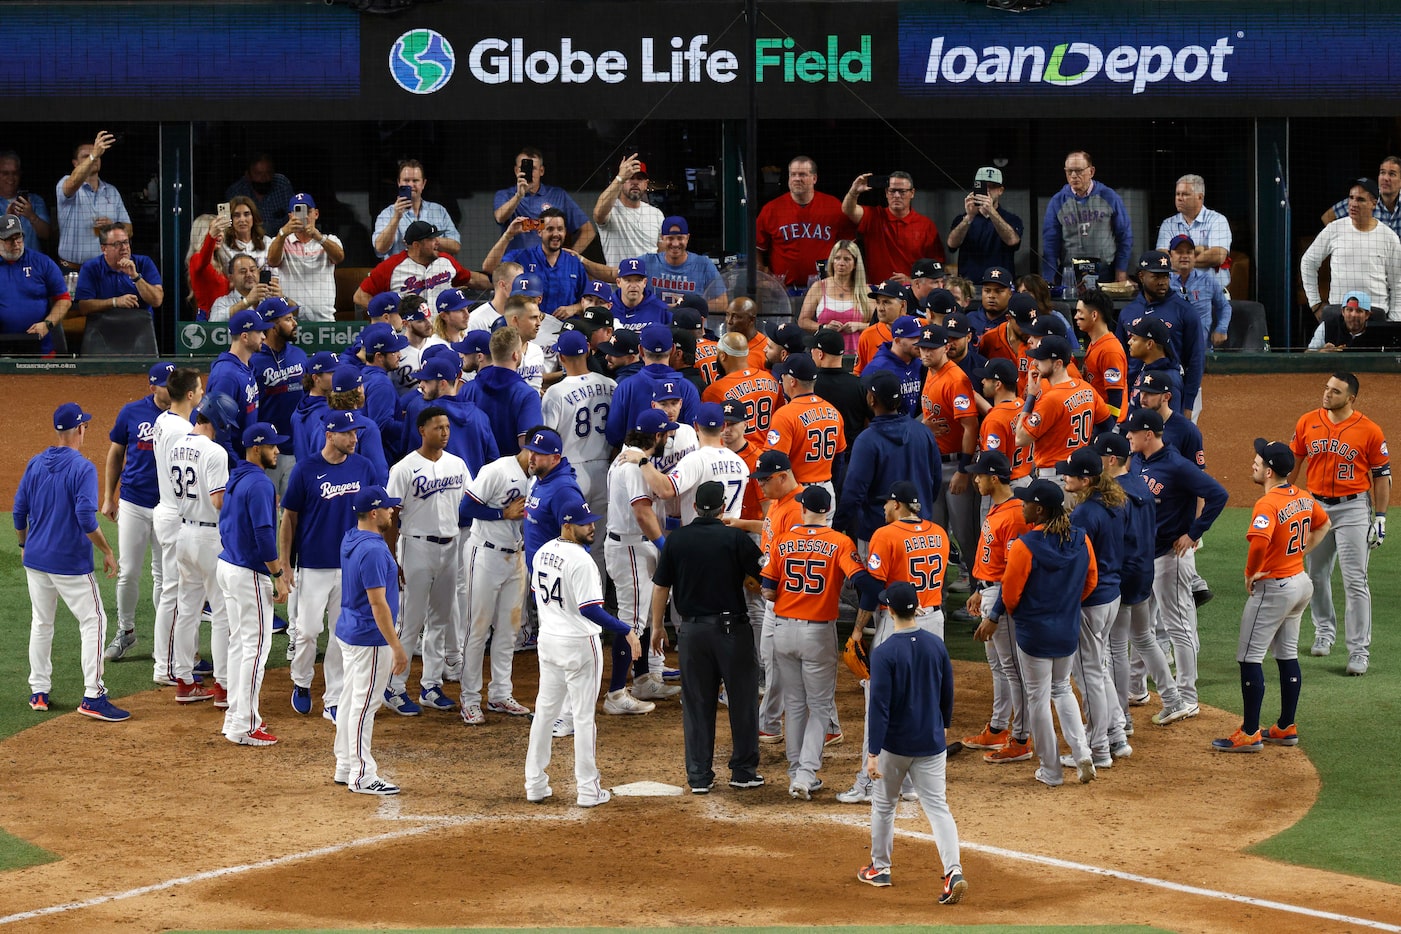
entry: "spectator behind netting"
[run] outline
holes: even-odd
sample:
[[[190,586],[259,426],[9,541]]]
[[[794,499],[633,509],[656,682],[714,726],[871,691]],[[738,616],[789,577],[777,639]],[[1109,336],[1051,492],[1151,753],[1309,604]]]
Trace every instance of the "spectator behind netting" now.
[[[273,275],[268,283],[261,282],[258,260],[247,254],[238,254],[231,259],[225,268],[230,286],[229,292],[217,299],[210,310],[208,321],[226,321],[234,314],[240,311],[257,308],[264,298],[282,295],[278,278]]]
[[[294,190],[293,185],[287,177],[275,171],[275,165],[267,153],[257,152],[251,158],[244,174],[226,188],[225,197],[231,202],[238,197],[252,200],[262,217],[272,220],[283,216],[288,210]]]
[[[225,231],[216,255],[219,264],[226,268],[230,260],[239,254],[246,254],[254,258],[259,268],[265,265],[270,239],[265,232],[262,216],[252,199],[240,196],[232,199],[229,203],[230,226]]]
[[[842,335],[844,353],[857,354],[860,333],[865,329],[871,313],[864,263],[859,248],[850,240],[838,240],[832,248],[827,259],[827,277],[813,284],[804,299],[797,324],[806,331],[815,333],[820,329],[832,330]]]
[[[22,170],[20,156],[12,150],[0,151],[0,214],[11,214],[19,217],[26,241],[33,246],[40,247],[49,239],[51,233],[50,216],[44,200],[38,193],[28,191],[20,187]]]
[[[542,183],[545,164],[541,150],[527,145],[516,155],[513,170],[515,178],[514,186],[498,190],[495,194],[493,216],[503,234],[515,216],[536,221],[545,209],[555,207],[564,213],[570,247],[581,254],[596,237],[595,228],[585,213],[563,188]],[[538,225],[531,223],[516,234],[507,245],[508,250],[523,250],[539,245]]]
[[[795,156],[787,166],[788,191],[764,205],[757,218],[755,246],[759,270],[778,276],[789,290],[807,289],[814,275],[818,274],[817,263],[829,256],[839,241],[855,237],[855,227],[843,212],[840,200],[815,188],[818,179],[816,162],[808,156]]]
[[[1164,220],[1160,226],[1155,249],[1169,251],[1178,236],[1186,236],[1195,248],[1194,262],[1195,268],[1209,271],[1224,291],[1229,289],[1231,275],[1229,255],[1232,243],[1232,232],[1225,216],[1204,206],[1205,182],[1201,175],[1189,174],[1180,177],[1176,182],[1174,198],[1178,213]],[[1338,217],[1346,216],[1345,202]],[[1395,204],[1395,189],[1391,197]]]
[[[961,274],[975,281],[981,278],[986,268],[993,266],[1013,269],[1016,250],[1021,244],[1024,227],[1022,219],[1001,206],[1000,200],[1005,191],[1002,170],[992,166],[982,166],[975,173],[974,189],[965,196],[963,214],[956,218],[946,238],[949,249],[958,253],[958,268]]]
[[[381,211],[374,222],[373,247],[378,258],[385,259],[408,249],[406,233],[413,223],[424,222],[440,231],[437,249],[445,253],[456,255],[460,250],[461,236],[446,209],[440,204],[422,199],[426,184],[426,175],[421,163],[413,158],[398,162],[397,186],[398,192],[395,201]]]
[[[47,356],[53,353],[51,334],[67,313],[71,304],[64,277],[57,265],[40,251],[27,248],[20,219],[14,215],[0,215],[0,333],[11,334],[30,333],[40,338],[40,353]]]
[[[99,131],[93,142],[79,144],[74,150],[72,172],[57,183],[56,196],[60,233],[58,252],[61,266],[65,272],[76,272],[84,262],[102,254],[97,231],[111,223],[122,223],[131,234],[130,217],[117,188],[99,178],[103,155],[116,141],[116,137],[105,131]]]
[[[491,288],[488,276],[464,268],[450,255],[440,250],[443,232],[426,221],[416,220],[405,229],[403,236],[406,246],[404,252],[394,254],[374,267],[358,288],[353,299],[357,311],[362,314],[372,296],[387,291],[422,294],[426,300],[435,301],[439,293],[455,286],[468,286],[474,289]]]
[[[277,270],[287,298],[299,305],[299,317],[304,321],[334,321],[336,313],[335,302],[336,296],[335,267],[345,258],[344,247],[337,236],[321,232],[317,227],[319,211],[311,194],[299,193],[291,198],[286,222],[272,239],[267,254],[267,265]]]
[[[1379,197],[1378,187],[1370,178],[1359,178],[1351,183],[1348,199],[1348,217],[1334,221],[1323,229],[1304,253],[1300,265],[1301,277],[1307,300],[1317,320],[1322,321],[1327,313],[1336,314],[1339,307],[1319,291],[1318,272],[1323,258],[1330,258],[1330,292],[1337,296],[1354,290],[1368,294],[1372,300],[1371,316],[1401,322],[1401,241],[1387,225],[1379,222],[1374,213]]]
[[[854,180],[842,202],[843,212],[857,226],[865,247],[868,275],[872,281],[884,281],[894,277],[905,279],[917,260],[928,257],[944,262],[945,255],[937,226],[931,219],[914,210],[913,206],[916,189],[910,174],[897,170],[887,177],[884,184],[887,206],[863,207],[859,202],[860,194],[872,189],[873,173],[864,173]]]
[[[975,293],[973,281],[963,275],[946,277],[946,287],[955,297],[961,310],[966,310],[972,304]]]
[[[185,300],[196,310],[196,320],[207,320],[210,312],[217,300],[229,292],[230,286],[226,274],[214,260],[215,253],[224,232],[229,227],[229,218],[225,215],[201,214],[193,220],[185,261],[188,273],[190,288]]]
[[[634,153],[621,161],[617,175],[600,194],[593,210],[592,218],[597,230],[606,262],[615,266],[625,259],[656,250],[663,216],[662,212],[650,203],[648,196],[650,184],[647,167]]]
[[[1089,153],[1082,150],[1069,153],[1063,163],[1067,184],[1050,199],[1044,216],[1042,234],[1042,274],[1048,283],[1054,280],[1063,266],[1077,259],[1096,259],[1099,279],[1104,282],[1112,274],[1114,281],[1127,281],[1133,243],[1131,219],[1119,195],[1112,189],[1094,180],[1095,168]],[[1075,283],[1061,283],[1068,287]]]
[[[122,224],[110,224],[101,231],[102,255],[84,263],[80,271],[74,297],[80,316],[101,314],[114,309],[141,308],[151,315],[163,302],[164,293],[160,273],[150,257],[132,254],[129,234]]]

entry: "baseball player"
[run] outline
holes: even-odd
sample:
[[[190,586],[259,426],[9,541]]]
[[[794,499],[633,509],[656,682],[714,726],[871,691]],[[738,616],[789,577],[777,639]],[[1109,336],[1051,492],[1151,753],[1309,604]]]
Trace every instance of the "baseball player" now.
[[[378,764],[370,751],[374,719],[390,677],[406,673],[410,660],[396,633],[394,613],[399,601],[398,568],[385,538],[393,534],[394,509],[401,501],[388,496],[383,487],[367,485],[350,498],[357,524],[345,534],[340,547],[343,584],[334,640],[344,661],[345,680],[342,699],[344,714],[336,719],[334,780],[356,793],[382,796],[399,794],[399,787],[379,777]]]
[[[1301,670],[1298,659],[1298,640],[1301,617],[1312,596],[1313,585],[1304,569],[1305,558],[1329,533],[1330,518],[1319,503],[1288,480],[1296,461],[1287,444],[1256,438],[1251,477],[1265,491],[1253,507],[1251,525],[1247,531],[1248,551],[1244,572],[1249,596],[1242,616],[1237,654],[1244,710],[1242,725],[1229,737],[1212,741],[1212,749],[1223,752],[1260,752],[1265,742],[1293,747],[1299,740],[1295,719],[1301,688]],[[1281,709],[1278,721],[1261,730],[1260,718],[1265,692],[1263,660],[1267,652],[1274,654],[1280,677]]]
[[[943,868],[940,904],[956,904],[964,898],[969,887],[962,873],[957,826],[947,805],[945,727],[952,720],[954,695],[952,666],[944,643],[917,623],[916,614],[922,604],[911,582],[895,582],[881,593],[880,602],[888,607],[894,622],[890,638],[871,652],[870,711],[864,767],[876,783],[871,820],[871,862],[856,874],[859,880],[878,887],[890,886],[895,811],[905,779],[911,780],[930,825]]]
[[[31,710],[49,711],[52,682],[51,653],[56,605],[60,596],[79,624],[84,691],[79,713],[94,719],[112,722],[127,720],[131,714],[114,706],[107,698],[102,676],[106,618],[93,569],[92,545],[102,551],[104,571],[109,579],[118,575],[117,561],[99,525],[97,472],[93,464],[80,453],[91,416],[72,402],[59,405],[52,418],[58,442],[30,460],[20,481],[13,505],[13,519],[28,586],[32,612],[29,645],[30,662]]]
[[[1328,656],[1337,633],[1337,619],[1333,608],[1331,577],[1335,563],[1341,566],[1345,594],[1345,637],[1349,653],[1346,674],[1361,676],[1368,671],[1372,615],[1368,570],[1369,550],[1379,547],[1385,539],[1387,510],[1391,489],[1391,471],[1386,441],[1378,425],[1354,408],[1360,384],[1353,373],[1340,372],[1327,379],[1321,408],[1300,417],[1290,444],[1297,462],[1289,477],[1293,483],[1306,468],[1307,488],[1328,514],[1332,530],[1305,562],[1314,589],[1310,607],[1316,633],[1311,655]]]
[[[1199,399],[1204,363],[1206,340],[1197,311],[1181,292],[1172,289],[1170,279],[1172,270],[1171,257],[1165,252],[1156,250],[1143,253],[1137,266],[1141,292],[1118,316],[1116,335],[1127,345],[1128,326],[1145,319],[1156,319],[1166,325],[1175,360],[1181,363],[1184,392],[1180,402],[1180,412],[1191,419],[1200,409]]]
[[[723,406],[708,402],[698,407],[695,428],[699,446],[682,457],[668,473],[661,473],[646,452],[636,448],[625,457],[637,465],[653,496],[660,500],[679,500],[681,526],[695,519],[695,492],[701,483],[712,480],[723,484],[726,491],[726,502],[721,516],[730,519],[739,519],[742,511],[744,491],[749,481],[749,469],[742,458],[725,446],[722,435],[725,423]]]
[[[491,684],[487,710],[514,716],[527,716],[531,711],[513,698],[512,671],[515,637],[511,613],[521,606],[523,590],[521,555],[523,548],[522,527],[529,481],[527,470],[530,451],[524,450],[489,463],[469,481],[461,511],[473,520],[462,558],[461,573],[466,579],[465,636],[463,650],[460,711],[467,726],[486,723],[481,704],[484,653],[490,636]]]
[[[358,442],[356,452],[367,458],[375,467],[377,480],[387,482],[389,467],[384,444],[378,426],[369,416],[364,406],[363,382],[360,370],[351,365],[341,365],[332,373],[332,391],[328,399],[328,412],[324,414],[319,426],[324,433],[324,418],[332,412],[351,411],[364,418],[364,430],[357,432]]]
[[[398,441],[394,419],[398,393],[389,374],[398,368],[398,354],[407,344],[407,339],[396,333],[389,324],[370,324],[360,334],[362,345],[360,352],[364,365],[361,369],[366,412],[377,424],[386,443],[386,450],[393,450]]]
[[[309,361],[307,354],[293,343],[298,324],[297,311],[283,297],[273,296],[261,301],[257,311],[269,325],[262,347],[248,360],[259,389],[257,419],[278,426],[288,433],[303,392],[303,377]],[[288,476],[295,462],[293,446],[290,441],[283,448],[272,477],[279,499],[284,495]]]
[[[546,353],[536,341],[544,316],[539,306],[538,296],[515,293],[506,302],[504,315],[507,325],[516,329],[522,338],[522,359],[518,366],[518,372],[527,384],[538,394],[542,394],[547,365]]]
[[[399,395],[400,406],[405,396],[417,386],[417,380],[412,375],[422,367],[430,348],[436,345],[451,350],[450,343],[445,339],[434,334],[433,324],[429,317],[430,311],[420,295],[410,294],[400,302],[400,317],[403,324],[402,334],[408,342],[399,354],[399,365],[390,376]]]
[[[1015,364],[1000,358],[988,361],[978,372],[982,392],[990,405],[979,427],[978,448],[980,452],[998,452],[1007,457],[1010,465],[1010,481],[1017,486],[1025,486],[1030,482],[1033,463],[1030,445],[1016,444],[1013,422],[1022,411],[1023,401],[1016,395],[1017,375]],[[982,512],[985,519],[987,499],[984,495]]]
[[[1130,413],[1140,405],[1139,394],[1142,379],[1147,372],[1160,371],[1181,374],[1181,368],[1173,346],[1167,323],[1156,318],[1144,317],[1125,326],[1129,365],[1127,381],[1130,387],[1128,408]],[[1178,410],[1182,407],[1179,399],[1172,403]]]
[[[795,480],[804,485],[821,485],[836,498],[833,483],[833,467],[835,459],[846,451],[847,446],[843,420],[837,409],[814,392],[819,369],[811,356],[804,354],[791,354],[783,361],[781,381],[784,393],[791,400],[774,413],[764,442],[768,448],[785,452],[793,465]]]
[[[322,427],[328,406],[328,398],[332,391],[333,374],[338,365],[338,357],[331,351],[320,351],[309,357],[303,379],[304,391],[292,416],[290,428],[293,437],[294,455],[299,461],[317,452],[323,443]]]
[[[797,501],[804,488],[796,482],[788,456],[780,451],[764,451],[757,459],[751,475],[769,506],[760,526],[761,567],[768,567],[772,543],[777,534],[800,524],[802,519],[801,504]],[[774,630],[773,601],[764,596],[761,589],[760,596],[763,603],[757,635],[760,661],[764,672],[766,690],[760,703],[759,738],[762,744],[775,744],[784,741],[782,719],[784,711],[783,698],[773,647]]]
[[[1055,464],[1066,458],[1077,448],[1089,444],[1094,430],[1106,430],[1113,426],[1113,420],[1104,402],[1087,383],[1072,378],[1065,368],[1072,360],[1070,344],[1062,337],[1046,337],[1027,354],[1036,364],[1028,374],[1027,396],[1022,415],[1015,423],[1016,444],[1031,444],[1034,463],[1033,478],[1055,478]]]
[[[476,405],[489,419],[499,456],[517,453],[530,428],[541,424],[540,395],[517,372],[523,354],[521,334],[513,328],[503,327],[492,334],[490,342],[491,366],[480,369],[477,378],[464,386],[460,396]]]
[[[411,647],[422,641],[419,703],[414,703],[405,692],[407,671],[392,675],[385,699],[388,705],[403,716],[417,715],[421,706],[444,711],[456,710],[456,705],[441,690],[447,646],[457,644],[453,620],[456,602],[458,510],[471,475],[464,460],[446,451],[450,427],[446,411],[432,405],[418,414],[417,426],[423,439],[421,447],[393,466],[387,490],[391,497],[404,501],[399,519],[400,561],[405,573],[404,606],[399,622],[401,640]]]
[[[552,429],[538,424],[523,433],[520,447],[530,452],[527,461],[527,473],[534,479],[527,496],[523,534],[527,588],[533,587],[531,573],[534,552],[559,533],[562,510],[584,496],[578,485],[576,472],[564,454],[562,438]],[[533,648],[537,628],[523,617],[518,649]],[[526,614],[533,614],[537,607],[536,601],[526,601]],[[567,722],[559,726],[559,730],[572,729]],[[569,735],[566,731],[556,735]]]
[[[551,727],[567,707],[573,728],[576,802],[580,807],[593,807],[610,801],[611,793],[602,787],[595,757],[596,735],[594,712],[602,677],[601,631],[606,628],[616,639],[625,640],[633,657],[641,656],[642,647],[633,628],[604,610],[601,580],[588,553],[597,517],[589,511],[576,489],[571,502],[559,506],[560,536],[545,543],[534,553],[531,585],[539,606],[540,628],[538,651],[540,684],[525,765],[525,791],[528,802],[541,803],[553,794],[546,769],[551,759]]]
[[[217,580],[226,604],[230,630],[227,669],[228,705],[222,734],[232,743],[254,746],[270,746],[278,741],[267,729],[257,707],[272,635],[272,606],[285,600],[288,590],[283,562],[277,551],[275,490],[265,471],[275,466],[280,446],[288,440],[267,424],[256,422],[244,430],[238,438],[249,459],[236,461],[225,488],[224,502],[219,512],[218,531],[223,548],[218,557]]]
[[[862,376],[879,371],[887,371],[893,373],[899,381],[901,400],[899,410],[901,414],[918,420],[921,414],[922,366],[915,344],[922,335],[923,328],[919,319],[909,315],[902,315],[893,322],[890,329],[891,337],[889,342],[882,344],[868,364],[862,370]]]
[[[1116,421],[1122,422],[1128,415],[1128,361],[1125,346],[1110,330],[1109,325],[1114,319],[1113,301],[1107,294],[1097,288],[1086,292],[1078,299],[1074,315],[1074,324],[1088,336],[1083,365],[1083,376],[1101,397]]]
[[[750,365],[749,345],[743,334],[730,332],[718,340],[718,359],[723,375],[709,384],[701,397],[703,401],[722,403],[728,399],[739,402],[744,405],[751,441],[758,443],[764,442],[774,414],[783,403],[782,389],[770,372]]]
[[[228,349],[220,354],[211,365],[205,393],[212,395],[225,394],[240,404],[241,416],[239,423],[218,439],[238,458],[244,454],[241,442],[243,431],[255,421],[258,402],[258,384],[250,365],[251,358],[261,347],[269,325],[254,309],[246,309],[232,315],[228,320]]]
[[[290,669],[292,683],[291,704],[295,711],[306,716],[312,709],[311,687],[314,676],[318,640],[327,620],[334,627],[342,595],[340,542],[355,525],[353,502],[358,492],[377,485],[376,470],[369,460],[355,452],[359,437],[371,419],[356,411],[334,411],[324,421],[322,449],[298,462],[290,475],[284,500],[279,535],[280,552],[289,561],[288,583],[299,593],[292,635],[293,651]],[[344,683],[344,662],[337,639],[328,640],[324,658],[323,716],[334,723]]]
[[[636,423],[638,415],[649,407],[660,391],[680,399],[681,424],[690,424],[694,419],[696,406],[702,401],[694,386],[669,365],[674,342],[669,325],[649,324],[640,333],[638,338],[644,365],[636,374],[625,378],[617,374],[618,384],[605,426],[605,436],[611,446],[621,446],[630,427]]]
[[[978,415],[972,384],[966,373],[948,357],[948,335],[941,326],[930,325],[923,328],[916,345],[927,372],[921,395],[923,421],[934,433],[941,457],[943,482],[931,515],[935,521],[952,532],[959,547],[959,557],[965,572],[971,564],[976,548],[980,502],[975,488],[970,484],[967,466],[976,452],[979,434]]]

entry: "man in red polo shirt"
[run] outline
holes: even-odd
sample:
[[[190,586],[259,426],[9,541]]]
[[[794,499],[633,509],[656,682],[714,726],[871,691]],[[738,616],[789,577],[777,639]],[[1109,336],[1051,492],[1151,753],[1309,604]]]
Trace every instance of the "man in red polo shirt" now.
[[[917,260],[928,257],[944,262],[945,256],[937,227],[931,219],[913,210],[915,188],[909,173],[897,171],[889,176],[885,189],[887,207],[863,207],[858,202],[859,196],[873,187],[869,184],[871,173],[862,174],[854,180],[842,203],[844,213],[856,225],[863,241],[868,282],[878,282],[896,275],[907,278]]]

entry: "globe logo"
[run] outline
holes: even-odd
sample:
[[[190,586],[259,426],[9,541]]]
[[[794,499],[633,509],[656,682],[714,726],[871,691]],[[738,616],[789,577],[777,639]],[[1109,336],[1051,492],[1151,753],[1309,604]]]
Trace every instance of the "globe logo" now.
[[[186,344],[190,350],[198,350],[206,343],[206,336],[205,329],[198,324],[192,323],[186,325],[183,330],[183,337]]]
[[[455,63],[455,56],[449,41],[435,30],[421,28],[408,31],[399,37],[392,46],[389,63],[392,77],[401,88],[415,94],[431,94],[441,89],[451,78]]]

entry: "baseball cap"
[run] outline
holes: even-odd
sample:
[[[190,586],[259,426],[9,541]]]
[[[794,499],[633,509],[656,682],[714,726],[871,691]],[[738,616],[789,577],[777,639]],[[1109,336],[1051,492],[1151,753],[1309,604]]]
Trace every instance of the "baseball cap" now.
[[[677,312],[681,309],[690,309],[700,316],[703,320],[709,316],[710,310],[707,301],[703,296],[693,293],[685,293],[672,309],[674,323]]]
[[[922,309],[931,314],[947,315],[957,310],[958,306],[957,300],[951,291],[941,288],[935,288],[926,296],[921,305]]]
[[[1006,482],[1010,480],[1011,466],[1009,459],[1003,452],[995,450],[986,450],[979,453],[975,459],[968,466],[968,473],[994,476]]]
[[[946,274],[943,263],[937,260],[928,258],[921,258],[914,263],[911,273],[911,280],[943,278]]]
[[[338,356],[332,351],[318,351],[308,359],[307,372],[313,374],[333,372],[338,364]]]
[[[614,356],[619,357],[638,354],[640,350],[640,345],[638,332],[626,329],[617,329],[614,333],[611,341],[600,345],[599,350],[607,356]]]
[[[1114,456],[1127,459],[1131,453],[1131,447],[1126,437],[1120,434],[1112,432],[1102,432],[1093,439],[1091,447],[1102,456]]]
[[[261,445],[277,445],[285,443],[289,440],[288,436],[278,434],[272,423],[259,421],[248,426],[244,431],[241,437],[242,444],[246,448]]]
[[[0,215],[0,239],[9,239],[23,234],[23,227],[18,217],[11,214]]]
[[[419,370],[411,374],[412,378],[422,381],[432,381],[441,380],[456,381],[461,372],[460,359],[455,355],[444,357],[438,357],[423,360]]]
[[[816,380],[818,373],[818,369],[812,358],[806,353],[792,353],[782,363],[784,375],[791,377],[800,382],[810,382]]]
[[[1353,187],[1361,187],[1369,193],[1374,200],[1379,199],[1379,190],[1376,182],[1367,177],[1361,177],[1353,180],[1349,186],[1349,190]]]
[[[279,296],[270,296],[259,303],[256,310],[265,321],[272,321],[278,318],[294,313],[294,309],[286,299]]]
[[[1168,249],[1172,252],[1182,245],[1195,246],[1194,242],[1191,237],[1185,234],[1179,234],[1171,238]]]
[[[1064,507],[1064,492],[1058,484],[1048,479],[1035,479],[1028,486],[1011,490],[1013,495],[1024,502],[1031,502],[1049,509]]]
[[[972,329],[967,317],[961,312],[954,311],[946,315],[943,326],[950,339],[956,339],[971,335]]]
[[[906,301],[908,289],[902,284],[894,280],[887,280],[870,286],[868,292],[868,298],[887,297]]]
[[[415,220],[407,228],[403,238],[406,245],[423,240],[441,236],[442,232],[434,224],[421,220]]]
[[[984,166],[979,168],[975,174],[975,182],[980,181],[1001,186],[1004,184],[1001,170],[995,167]]]
[[[1030,336],[1043,337],[1055,336],[1069,339],[1069,330],[1063,318],[1053,312],[1037,316],[1025,329],[1025,333]]]
[[[1100,476],[1103,471],[1103,463],[1100,455],[1092,448],[1085,445],[1076,449],[1067,460],[1056,462],[1056,473],[1070,477],[1087,478]]]
[[[424,348],[421,352],[421,364],[440,357],[448,359],[460,366],[461,362],[457,351],[449,344],[437,343]]]
[[[840,355],[845,353],[845,342],[842,335],[837,331],[827,328],[820,328],[815,335],[813,341],[813,348],[830,355]]]
[[[1253,443],[1255,452],[1276,476],[1287,476],[1294,468],[1296,461],[1293,453],[1289,446],[1281,441],[1269,442],[1262,438],[1256,438]]]
[[[305,205],[310,209],[316,209],[316,204],[312,196],[308,193],[302,192],[294,195],[289,202],[289,208],[299,205]]]
[[[253,332],[264,332],[270,329],[267,323],[255,309],[246,309],[232,315],[228,320],[228,327],[230,335],[237,335]]]
[[[612,313],[606,307],[594,306],[582,310],[578,317],[581,326],[588,334],[600,328],[605,327],[614,327],[614,319]]]
[[[408,339],[395,333],[390,325],[383,323],[368,325],[362,332],[362,339],[363,347],[367,355],[372,356],[377,353],[395,353],[404,349],[409,343]]]
[[[1144,372],[1138,386],[1140,394],[1145,393],[1155,394],[1170,393],[1175,397],[1181,395],[1181,381],[1178,375],[1169,370],[1151,370]]]
[[[704,326],[703,316],[696,310],[692,308],[679,306],[672,309],[672,328],[679,328],[690,331],[701,331]]]
[[[1171,337],[1168,325],[1160,318],[1144,316],[1126,324],[1125,329],[1129,334],[1151,339],[1160,346],[1165,348],[1169,345]]]
[[[904,504],[918,511],[920,505],[918,490],[915,484],[909,481],[897,481],[892,484],[886,499]]]
[[[723,508],[726,501],[724,484],[718,481],[710,480],[702,483],[696,488],[695,503],[696,508],[709,511]]]
[[[1148,430],[1160,435],[1164,428],[1164,421],[1159,413],[1150,409],[1138,408],[1131,413],[1124,424],[1124,432],[1130,432]]]
[[[74,402],[70,402],[59,405],[53,416],[54,429],[58,431],[64,431],[73,429],[91,420],[92,415],[83,411],[80,405]]]
[[[684,380],[676,379],[664,379],[656,382],[652,397],[652,401],[678,400],[684,398],[682,388]]]
[[[608,283],[594,280],[591,280],[588,285],[584,293],[585,297],[593,297],[607,303],[612,302],[614,295],[614,290]]]
[[[175,364],[167,362],[162,362],[152,366],[148,372],[148,381],[151,386],[157,386],[161,387],[166,386],[169,375],[176,369]]]
[[[646,277],[647,275],[643,258],[642,257],[623,259],[619,264],[618,273],[618,278],[639,277]]]
[[[389,497],[384,487],[377,485],[369,485],[357,491],[352,501],[352,510],[358,514],[382,508],[391,508],[401,504],[402,499]]]
[[[892,338],[917,338],[921,336],[922,327],[919,319],[908,315],[901,315],[891,325]]]
[[[352,410],[341,410],[331,413],[323,422],[324,430],[336,433],[356,432],[366,430],[366,418],[362,415],[360,419],[356,420],[356,413]]]
[[[920,606],[917,592],[913,584],[905,581],[898,581],[891,584],[879,593],[879,602],[883,605],[889,607],[893,614],[903,617],[909,617],[918,612]]]
[[[725,420],[723,406],[718,403],[708,402],[697,405],[694,423],[696,427],[715,429],[723,427]]]
[[[777,472],[792,471],[792,464],[787,454],[776,450],[768,450],[761,454],[756,463],[754,471],[750,476],[755,479],[767,479]]]
[[[1027,357],[1038,360],[1060,360],[1067,363],[1072,361],[1072,351],[1069,343],[1065,338],[1057,336],[1050,336],[1042,339],[1036,347],[1027,350]]]
[[[877,370],[862,375],[863,388],[874,395],[877,401],[887,408],[895,408],[901,405],[902,394],[899,377],[889,370]]]
[[[583,526],[597,523],[602,517],[592,512],[583,498],[579,498],[565,506],[561,512],[560,520],[562,525],[566,524]]]
[[[743,403],[728,398],[722,405],[724,420],[730,423],[738,423],[747,421],[747,416]]]
[[[437,312],[441,313],[460,310],[465,310],[470,307],[471,302],[463,290],[456,288],[450,288],[439,292],[435,300],[435,307]]]
[[[1158,250],[1144,252],[1139,258],[1138,267],[1139,272],[1161,273],[1166,274],[1171,272],[1171,259],[1166,252]]]
[[[562,440],[558,433],[552,429],[546,428],[540,428],[531,433],[530,437],[523,443],[522,447],[533,452],[546,455],[557,455],[562,453]]]
[[[680,350],[683,360],[690,364],[694,364],[698,340],[695,332],[673,325],[671,329],[675,350]]]
[[[231,396],[223,393],[205,394],[195,411],[205,417],[218,431],[226,431],[236,424],[240,416],[239,408]]]
[[[786,323],[779,326],[775,331],[772,337],[773,341],[789,353],[801,353],[807,349],[805,332],[794,323]]]
[[[1345,307],[1354,305],[1362,310],[1371,311],[1371,299],[1369,293],[1357,290],[1347,292],[1341,304]]]
[[[580,356],[589,353],[589,342],[587,337],[579,331],[562,331],[558,335],[554,348],[555,352],[562,356]]]
[[[936,325],[927,325],[922,328],[919,338],[916,342],[916,347],[930,349],[935,349],[946,346],[948,339],[947,333],[943,327]]]
[[[490,354],[491,332],[481,329],[476,329],[467,332],[462,340],[451,344],[451,348],[461,354]]]
[[[677,215],[673,215],[665,218],[662,223],[660,231],[661,236],[681,234],[684,235],[689,235],[689,230],[687,222],[683,217]]]
[[[401,319],[405,322],[428,320],[427,306],[422,303],[416,303],[410,308],[404,311],[401,306],[400,314]]]
[[[1001,382],[1006,387],[1015,389],[1019,380],[1019,376],[1016,364],[1004,358],[990,358],[978,373],[979,379],[995,379]]]
[[[518,276],[512,281],[511,296],[520,295],[536,298],[542,297],[544,289],[543,276],[531,273]]]
[[[981,283],[981,285],[998,285],[1010,288],[1012,284],[1012,276],[1009,270],[1003,267],[997,266],[986,267]]]
[[[1025,329],[1030,326],[1035,319],[1039,307],[1034,296],[1028,293],[1019,292],[1012,295],[1009,300],[1007,311],[1021,328]]]
[[[363,381],[360,369],[352,365],[340,365],[334,370],[332,388],[333,392],[347,392],[352,391],[361,386]]]
[[[643,328],[639,336],[639,344],[642,350],[648,353],[656,354],[669,352],[673,346],[673,339],[669,325],[651,324]]]
[[[663,410],[649,408],[640,412],[634,425],[635,431],[652,434],[675,430],[680,427],[679,423],[671,421]]]
[[[815,484],[805,488],[798,498],[799,502],[805,510],[816,513],[826,513],[832,508],[832,496],[825,487]]]

